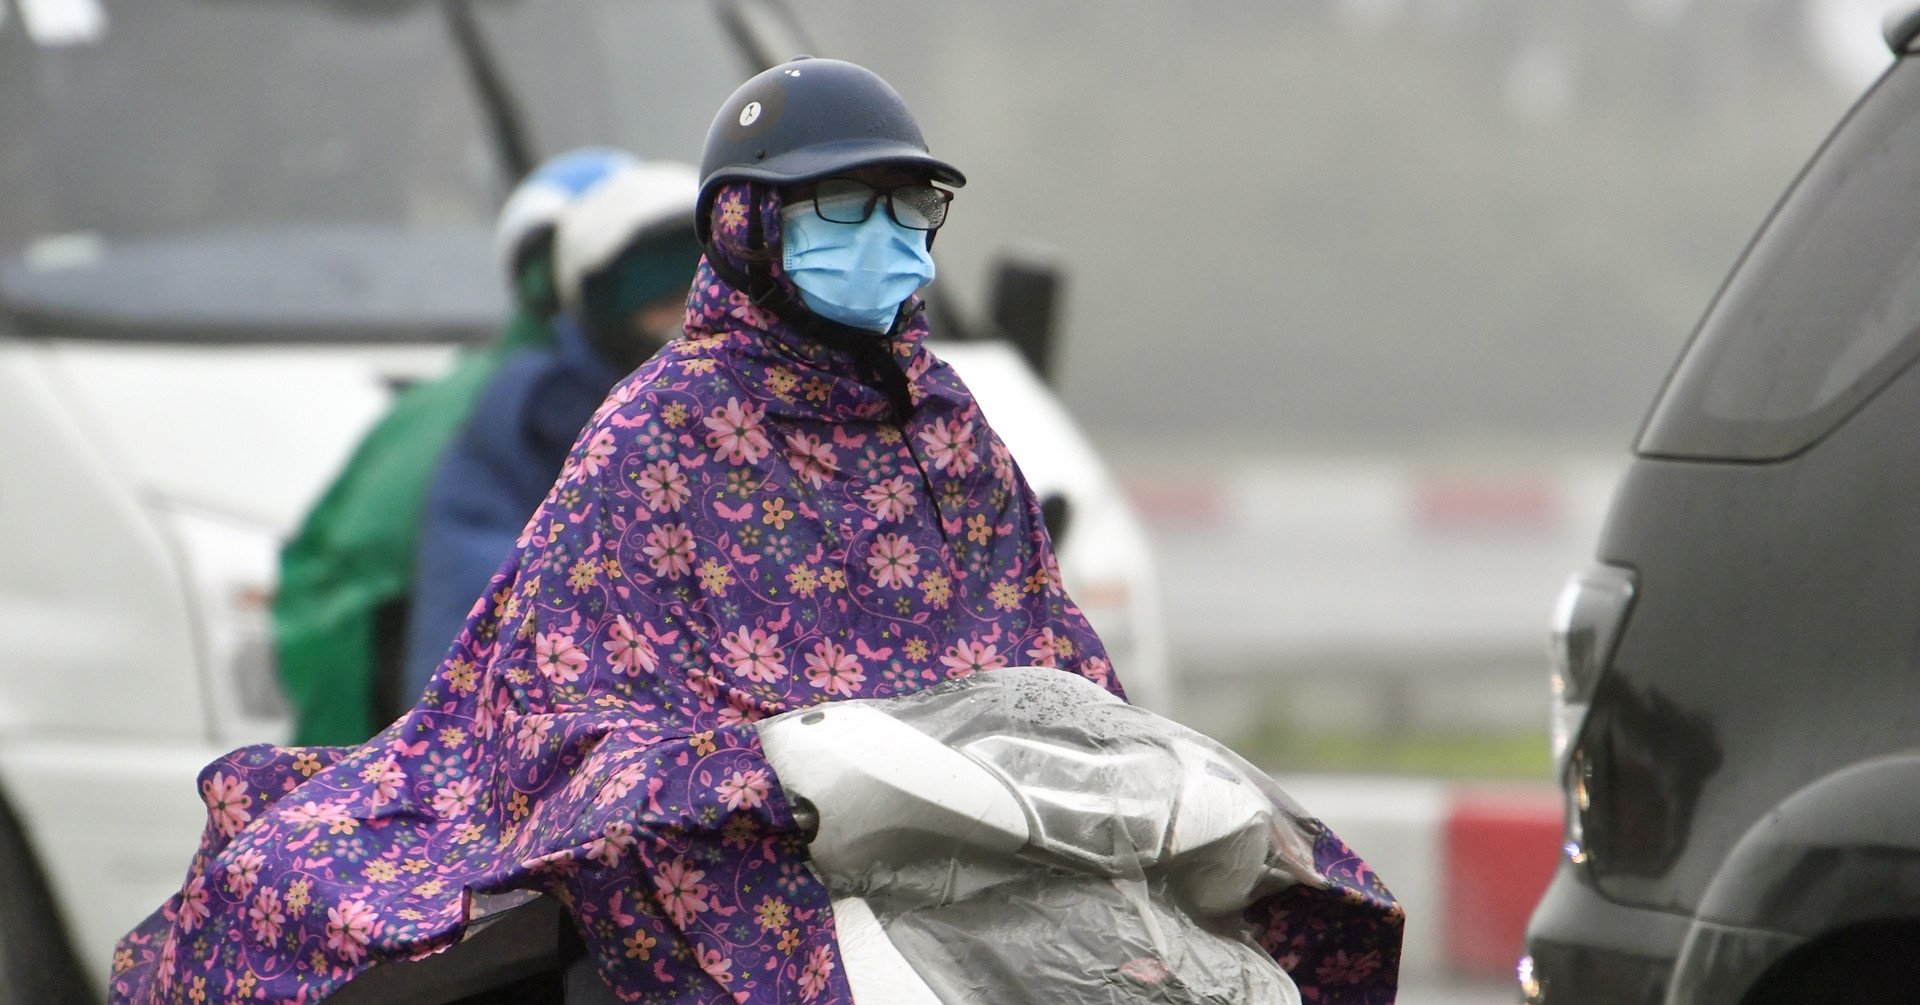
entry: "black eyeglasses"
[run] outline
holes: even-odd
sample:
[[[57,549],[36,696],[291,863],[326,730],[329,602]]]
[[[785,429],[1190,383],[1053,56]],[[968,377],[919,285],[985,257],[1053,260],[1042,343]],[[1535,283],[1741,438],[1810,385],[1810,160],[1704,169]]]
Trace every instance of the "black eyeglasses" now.
[[[802,191],[802,199],[812,202],[818,216],[831,223],[858,224],[868,220],[884,195],[890,217],[903,227],[921,231],[935,231],[943,225],[953,193],[923,182],[917,182],[880,188],[849,178],[829,178],[821,181]]]

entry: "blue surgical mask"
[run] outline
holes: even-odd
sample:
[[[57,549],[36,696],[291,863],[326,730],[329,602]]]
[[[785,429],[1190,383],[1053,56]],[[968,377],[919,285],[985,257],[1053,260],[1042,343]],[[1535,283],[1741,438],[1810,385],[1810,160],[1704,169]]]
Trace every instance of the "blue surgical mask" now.
[[[783,212],[783,263],[805,306],[815,314],[850,326],[883,333],[890,330],[900,305],[914,292],[934,280],[935,266],[927,246],[926,233],[895,224],[884,206],[876,206],[866,221],[858,224],[835,223],[821,218],[809,201]]]

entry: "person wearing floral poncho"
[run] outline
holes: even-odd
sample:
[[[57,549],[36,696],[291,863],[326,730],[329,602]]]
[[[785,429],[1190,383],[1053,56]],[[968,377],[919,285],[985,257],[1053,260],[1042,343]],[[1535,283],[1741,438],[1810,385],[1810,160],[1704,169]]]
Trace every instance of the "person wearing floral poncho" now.
[[[1062,667],[1122,693],[1098,639],[1064,591],[1036,499],[959,377],[925,348],[926,315],[910,286],[877,323],[847,324],[876,316],[831,275],[850,259],[795,253],[831,247],[802,216],[845,216],[822,178],[876,182],[858,229],[885,229],[894,247],[839,274],[920,259],[947,207],[925,182],[965,180],[929,155],[903,103],[879,78],[851,64],[819,59],[778,66],[743,85],[714,123],[699,211],[707,252],[693,281],[684,336],[618,386],[583,431],[562,472],[415,707],[361,748],[245,747],[208,766],[199,779],[210,822],[181,892],[121,942],[110,986],[114,1002],[317,1001],[370,965],[431,954],[460,939],[474,894],[537,888],[567,904],[601,976],[626,1002],[850,1003],[826,891],[807,869],[804,844],[750,723],[819,701],[896,695],[985,669],[1020,664]],[[1248,918],[1312,1001],[1391,1002],[1399,941],[1399,909],[1356,858],[1328,834],[1318,850],[1331,890],[1296,888],[1255,906]],[[848,94],[881,109],[848,109]]]

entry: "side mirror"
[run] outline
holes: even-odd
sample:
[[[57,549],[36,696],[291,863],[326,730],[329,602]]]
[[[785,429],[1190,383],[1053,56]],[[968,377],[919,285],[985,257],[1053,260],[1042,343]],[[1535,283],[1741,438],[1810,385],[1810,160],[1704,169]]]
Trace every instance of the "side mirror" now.
[[[1060,255],[1051,248],[1033,246],[1002,252],[994,264],[989,295],[989,320],[1021,353],[1042,379],[1051,383],[1054,375],[1054,357],[1060,301],[1064,284],[1064,271],[1058,263]]]

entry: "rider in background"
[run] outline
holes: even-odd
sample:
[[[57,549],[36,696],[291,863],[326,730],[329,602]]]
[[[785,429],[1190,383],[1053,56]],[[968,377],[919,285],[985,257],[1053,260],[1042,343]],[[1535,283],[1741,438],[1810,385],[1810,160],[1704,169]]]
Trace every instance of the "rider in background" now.
[[[560,310],[551,320],[552,343],[510,350],[463,427],[446,449],[427,491],[416,556],[404,682],[408,699],[423,692],[489,581],[515,548],[530,515],[547,495],[578,435],[614,385],[681,333],[688,283],[702,255],[692,217],[699,177],[691,165],[659,161],[628,166],[565,208],[553,236],[552,275]]]
[[[554,157],[527,177],[504,204],[496,228],[496,256],[512,292],[513,314],[497,344],[464,352],[447,375],[406,389],[368,434],[281,553],[281,574],[273,612],[279,671],[295,715],[294,742],[305,745],[359,743],[406,705],[419,689],[398,694],[408,595],[414,576],[415,543],[432,471],[504,360],[515,351],[554,344],[549,325],[559,306],[553,280],[553,234],[560,213],[568,204],[637,161],[615,150],[584,149]]]

